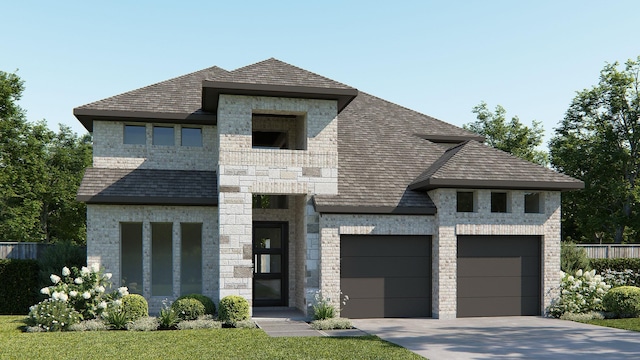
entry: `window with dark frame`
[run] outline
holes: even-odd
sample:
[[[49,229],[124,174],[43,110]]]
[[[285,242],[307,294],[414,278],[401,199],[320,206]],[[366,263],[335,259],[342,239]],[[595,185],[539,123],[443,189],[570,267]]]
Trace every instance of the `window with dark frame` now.
[[[198,294],[202,293],[202,223],[181,223],[181,258],[180,293],[183,295],[196,293]]]
[[[474,192],[457,191],[457,212],[474,212]]]
[[[151,296],[172,296],[173,292],[173,248],[172,244],[173,234],[173,223],[151,223]]]
[[[203,147],[202,136],[202,128],[198,128],[182,127],[181,130],[181,146],[196,147]]]
[[[123,143],[125,144],[142,145],[146,145],[146,127],[143,125],[124,125]]]
[[[143,254],[142,246],[143,238],[143,223],[130,223],[122,222],[120,226],[121,277],[120,282],[121,286],[127,286],[130,293],[142,294],[143,290],[143,266],[142,262]]]
[[[507,203],[508,197],[506,192],[491,192],[491,213],[508,213],[508,208]]]
[[[159,126],[153,126],[153,145],[172,146],[175,144],[174,129],[173,127]]]
[[[540,193],[525,193],[524,199],[525,201],[525,213],[540,213]]]

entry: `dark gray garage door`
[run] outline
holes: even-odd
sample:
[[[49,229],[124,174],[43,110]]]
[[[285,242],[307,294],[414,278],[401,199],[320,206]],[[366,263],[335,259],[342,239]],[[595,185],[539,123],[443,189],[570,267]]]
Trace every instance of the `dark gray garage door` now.
[[[342,316],[350,318],[413,317],[431,317],[431,239],[427,236],[351,236],[341,235],[341,291],[350,297],[343,309]]]
[[[457,293],[457,317],[540,315],[540,272],[540,237],[536,236],[458,236]]]

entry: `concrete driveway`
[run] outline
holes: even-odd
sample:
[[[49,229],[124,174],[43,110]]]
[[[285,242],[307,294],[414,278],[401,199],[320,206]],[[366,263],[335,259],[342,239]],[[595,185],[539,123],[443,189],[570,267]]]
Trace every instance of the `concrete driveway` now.
[[[423,319],[357,319],[351,320],[354,326],[368,333],[376,335],[385,340],[395,343],[432,360],[475,359],[552,359],[573,360],[602,359],[640,359],[640,333],[540,317],[497,317],[495,318],[468,318],[449,320]]]

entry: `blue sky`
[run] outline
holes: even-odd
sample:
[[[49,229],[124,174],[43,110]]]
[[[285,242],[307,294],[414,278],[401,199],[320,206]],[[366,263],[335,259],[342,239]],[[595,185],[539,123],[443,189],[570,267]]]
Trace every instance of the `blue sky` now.
[[[59,122],[68,125],[79,133],[87,132],[71,114],[74,107],[214,65],[230,70],[273,57],[353,86],[361,90],[457,125],[475,121],[471,108],[484,100],[492,108],[499,104],[528,124],[534,119],[542,121],[548,138],[563,116],[576,92],[596,84],[600,71],[607,62],[623,61],[640,55],[638,20],[640,1],[514,1],[187,1],[13,1],[2,4],[0,71],[17,72],[27,85],[21,103],[31,121],[45,119],[54,130]]]

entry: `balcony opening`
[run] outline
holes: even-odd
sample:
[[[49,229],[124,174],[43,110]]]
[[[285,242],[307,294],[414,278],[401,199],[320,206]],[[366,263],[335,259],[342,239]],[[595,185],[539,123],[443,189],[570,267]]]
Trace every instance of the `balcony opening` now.
[[[254,113],[252,116],[252,147],[259,149],[277,149],[300,150],[306,150],[306,117],[303,115],[281,114],[272,114]]]

